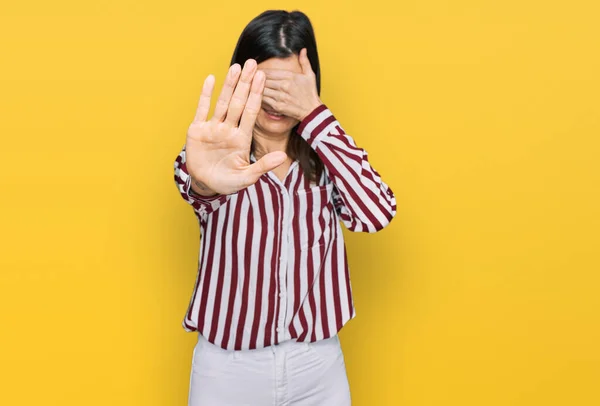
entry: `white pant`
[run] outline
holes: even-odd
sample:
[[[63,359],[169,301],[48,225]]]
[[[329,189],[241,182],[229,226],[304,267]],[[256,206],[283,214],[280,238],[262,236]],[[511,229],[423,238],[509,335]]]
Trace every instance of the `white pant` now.
[[[207,341],[202,335],[198,333],[198,341],[194,349],[191,374],[188,406],[302,406],[347,406],[351,404],[350,394],[344,359],[338,336],[313,343],[305,343],[292,340],[276,345],[260,349],[236,351],[225,350]]]

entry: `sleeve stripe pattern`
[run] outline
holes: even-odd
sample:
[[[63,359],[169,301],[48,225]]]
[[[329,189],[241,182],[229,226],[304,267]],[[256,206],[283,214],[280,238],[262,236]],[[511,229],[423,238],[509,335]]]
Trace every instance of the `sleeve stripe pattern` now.
[[[367,151],[357,146],[353,139],[346,133],[328,108],[323,103],[309,114],[298,128],[298,132],[316,151],[322,160],[330,177],[333,181],[339,194],[338,205],[341,219],[350,231],[358,231],[375,232],[387,226],[396,214],[396,204],[395,197],[390,187],[382,181],[378,172],[369,164]]]

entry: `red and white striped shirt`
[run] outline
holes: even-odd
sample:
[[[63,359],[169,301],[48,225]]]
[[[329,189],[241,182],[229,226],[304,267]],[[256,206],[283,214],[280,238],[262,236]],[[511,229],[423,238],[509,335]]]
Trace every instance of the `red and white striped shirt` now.
[[[310,113],[298,126],[297,131],[317,152],[325,166],[319,184],[309,183],[296,160],[292,163],[283,182],[271,172],[266,173],[253,185],[232,194],[206,197],[190,195],[191,179],[187,170],[184,145],[174,164],[176,185],[184,199],[193,207],[201,229],[199,268],[192,296],[182,324],[186,332],[198,331],[212,343],[225,349],[236,350],[261,348],[294,338],[299,341],[315,341],[334,336],[344,324],[355,316],[345,246],[340,221],[351,231],[377,232],[389,224],[397,211],[394,194],[368,162],[366,151],[356,146],[352,138],[346,134],[329,109],[323,103]]]

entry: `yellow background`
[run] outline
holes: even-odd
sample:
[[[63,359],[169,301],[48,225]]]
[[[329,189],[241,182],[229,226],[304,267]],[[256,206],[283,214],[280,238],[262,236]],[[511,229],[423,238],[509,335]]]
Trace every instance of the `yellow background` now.
[[[600,140],[600,8],[595,1],[412,1],[392,2],[256,1],[239,3],[191,1],[12,2],[1,7],[0,190],[2,240],[0,260],[0,405],[186,405],[191,357],[197,335],[185,333],[180,325],[193,287],[200,235],[195,217],[175,189],[172,166],[193,117],[204,77],[213,72],[220,90],[236,41],[246,23],[267,8],[300,9],[308,14],[315,27],[322,65],[322,98],[355,141],[369,152],[370,161],[396,193],[399,214],[388,228],[375,235],[346,233],[357,314],[341,335],[355,405],[441,406],[554,405],[592,406],[600,404],[600,236]]]

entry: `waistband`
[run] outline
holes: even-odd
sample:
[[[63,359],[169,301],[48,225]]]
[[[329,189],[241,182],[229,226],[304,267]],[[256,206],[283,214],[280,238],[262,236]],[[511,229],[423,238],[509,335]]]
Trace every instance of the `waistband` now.
[[[277,344],[257,349],[241,350],[228,350],[209,342],[207,338],[200,333],[198,333],[198,340],[204,342],[202,343],[217,351],[222,351],[238,353],[253,353],[255,354],[263,352],[276,352],[277,350],[281,350],[300,347],[318,346],[335,345],[339,345],[339,338],[337,334],[329,338],[318,340],[314,342],[308,342],[298,341],[294,338],[288,339]]]

